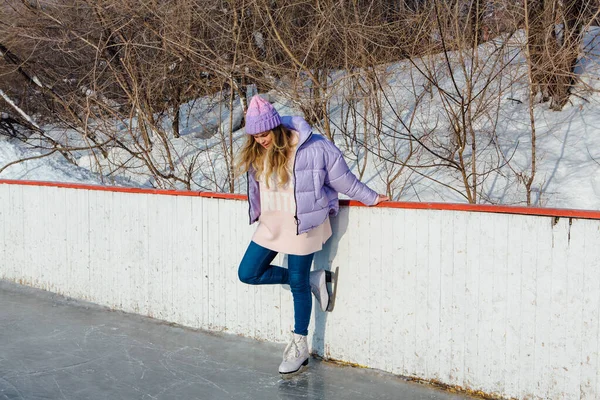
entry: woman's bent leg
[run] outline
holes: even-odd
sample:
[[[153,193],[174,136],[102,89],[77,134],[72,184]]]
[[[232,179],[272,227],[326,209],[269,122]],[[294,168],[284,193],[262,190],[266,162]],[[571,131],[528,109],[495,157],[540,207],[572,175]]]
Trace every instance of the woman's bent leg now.
[[[267,249],[251,241],[239,266],[238,273],[238,277],[243,283],[255,285],[270,284],[287,284],[289,279],[288,269],[270,265],[272,261],[277,254],[277,252]]]
[[[309,275],[310,270],[314,254],[304,255],[304,256],[292,255],[288,255],[289,284],[293,295],[294,309],[294,317],[295,323],[294,332],[299,335],[307,336],[312,306],[312,297],[310,288]]]

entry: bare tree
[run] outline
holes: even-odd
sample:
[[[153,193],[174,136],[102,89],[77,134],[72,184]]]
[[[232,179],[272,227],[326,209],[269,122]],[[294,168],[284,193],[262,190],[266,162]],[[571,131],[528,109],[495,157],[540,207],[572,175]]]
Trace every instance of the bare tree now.
[[[523,4],[498,0],[453,1],[319,0],[278,1],[256,0],[186,0],[144,2],[108,0],[18,1],[3,3],[0,8],[0,87],[41,129],[30,128],[27,135],[15,135],[14,124],[29,125],[13,108],[1,116],[0,129],[35,144],[48,151],[56,150],[75,163],[86,163],[106,177],[126,173],[136,182],[160,187],[228,191],[240,190],[232,169],[236,145],[235,130],[242,126],[247,93],[269,92],[273,99],[303,113],[313,126],[343,148],[361,178],[375,168],[389,195],[398,198],[419,180],[446,188],[471,203],[496,201],[488,193],[487,180],[507,168],[525,185],[528,204],[534,203],[530,193],[535,189],[535,99],[552,100],[552,107],[559,110],[568,100],[572,86],[578,84],[574,70],[580,51],[581,36],[598,11],[587,1],[528,0]],[[531,163],[526,169],[511,165],[511,153],[499,145],[498,113],[512,85],[527,81],[530,89]],[[516,65],[521,53],[512,46],[525,28],[527,72]],[[44,132],[44,124],[64,127],[64,134]]]
[[[535,93],[541,93],[541,98],[543,102],[551,100],[550,107],[554,110],[561,110],[568,101],[571,89],[576,82],[575,66],[580,55],[581,49],[582,35],[585,26],[589,24],[597,13],[597,6],[593,2],[586,0],[573,0],[562,2],[555,0],[526,0],[525,5],[526,27],[532,72],[532,79],[535,86]]]

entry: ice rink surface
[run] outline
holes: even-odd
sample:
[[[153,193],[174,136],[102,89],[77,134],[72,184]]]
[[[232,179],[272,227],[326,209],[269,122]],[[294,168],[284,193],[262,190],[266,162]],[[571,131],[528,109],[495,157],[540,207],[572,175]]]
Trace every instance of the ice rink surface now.
[[[69,299],[48,292],[0,281],[0,400],[71,399],[75,400],[94,399],[182,399],[250,399],[254,400],[285,399],[359,399],[446,400],[471,398],[413,382],[388,374],[372,370],[337,365],[311,358],[308,370],[290,379],[281,379],[277,371],[284,345],[267,343],[227,334],[217,334],[175,326],[153,319],[111,310],[92,304]]]

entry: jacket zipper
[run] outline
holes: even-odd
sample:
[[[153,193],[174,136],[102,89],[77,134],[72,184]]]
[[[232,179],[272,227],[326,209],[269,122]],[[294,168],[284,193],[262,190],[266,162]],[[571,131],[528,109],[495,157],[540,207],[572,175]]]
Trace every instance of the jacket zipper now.
[[[248,206],[248,210],[249,222],[250,226],[252,224],[251,207],[251,203],[249,189],[249,171],[246,172],[247,182],[247,188]]]
[[[296,175],[296,165],[298,154],[299,151],[301,146],[309,140],[312,135],[312,131],[305,140],[301,143],[298,146],[295,153],[293,168],[294,190],[294,195],[295,211],[294,216],[296,227],[296,231],[298,236],[299,234],[299,226],[300,222],[298,218],[297,192]]]

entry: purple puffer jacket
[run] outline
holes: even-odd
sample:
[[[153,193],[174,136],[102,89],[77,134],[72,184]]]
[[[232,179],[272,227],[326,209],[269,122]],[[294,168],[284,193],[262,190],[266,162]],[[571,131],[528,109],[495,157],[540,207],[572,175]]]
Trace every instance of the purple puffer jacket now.
[[[297,228],[297,234],[304,233],[318,226],[324,222],[328,215],[337,215],[339,208],[338,192],[346,195],[367,205],[375,205],[378,194],[359,181],[348,167],[341,152],[336,146],[321,135],[313,134],[310,125],[301,117],[285,117],[281,117],[284,127],[299,132],[299,142],[293,167],[294,179],[294,191],[296,207],[295,217]],[[257,222],[261,211],[259,186],[252,168],[247,175],[250,224]]]

